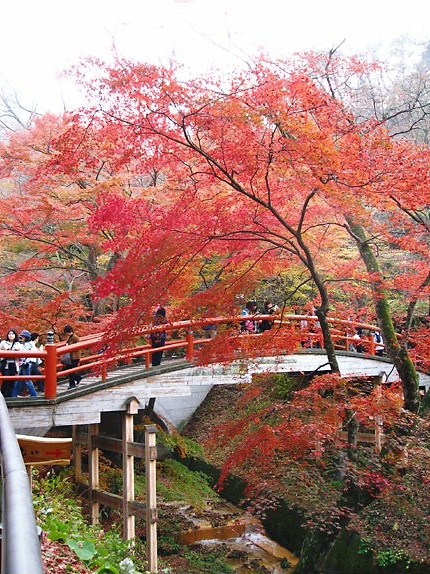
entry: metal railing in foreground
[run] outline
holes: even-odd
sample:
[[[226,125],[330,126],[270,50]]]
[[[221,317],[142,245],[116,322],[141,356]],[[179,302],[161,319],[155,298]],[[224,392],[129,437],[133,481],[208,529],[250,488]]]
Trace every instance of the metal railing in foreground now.
[[[5,401],[0,393],[0,449],[2,476],[2,529],[1,552],[1,574],[43,574],[41,551],[34,512],[29,480],[14,429],[11,423]]]

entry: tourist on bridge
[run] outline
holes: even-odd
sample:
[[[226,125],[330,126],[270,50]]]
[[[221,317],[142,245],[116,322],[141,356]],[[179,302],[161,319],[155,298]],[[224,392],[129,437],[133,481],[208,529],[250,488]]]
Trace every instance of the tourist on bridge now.
[[[254,321],[250,319],[248,319],[240,323],[240,333],[256,333],[258,329],[258,322]],[[252,301],[247,301],[245,308],[241,311],[241,316],[245,317],[249,317],[257,313],[257,304]]]
[[[18,351],[22,349],[22,345],[19,341],[18,334],[14,329],[10,329],[7,334],[5,339],[0,342],[0,350],[14,351]],[[2,376],[14,376],[18,374],[19,368],[19,364],[18,359],[6,358],[0,362],[0,368]],[[5,397],[11,397],[13,389],[14,382],[10,380],[5,380],[2,382],[1,391]]]
[[[64,327],[63,333],[68,337],[66,341],[66,345],[71,345],[79,342],[80,341],[79,337],[75,334],[73,328],[69,324]],[[66,368],[72,369],[78,366],[80,361],[81,355],[81,350],[75,350],[70,353],[70,363]],[[77,372],[69,373],[69,384],[68,389],[75,389],[77,385],[81,382],[82,378],[81,374]]]
[[[358,327],[356,327],[354,336],[352,337],[351,342],[349,346],[349,350],[354,352],[363,353],[365,352],[365,348],[362,343],[364,334],[362,328]]]
[[[213,339],[217,334],[217,325],[215,324],[207,324],[202,327],[203,332],[204,330],[205,338],[208,339]],[[213,316],[214,316],[215,312],[210,310],[211,309],[206,309],[205,313],[203,315],[204,318],[209,318]]]
[[[17,381],[14,384],[11,397],[15,398],[18,397],[22,398],[26,387],[31,397],[37,397],[37,393],[30,378],[29,380]],[[38,351],[34,343],[31,339],[31,333],[27,330],[23,330],[19,336],[19,340],[22,346],[21,350],[30,351]],[[22,359],[19,370],[19,375],[30,376],[33,362],[38,360],[34,357],[29,356]]]
[[[159,348],[164,346],[166,341],[167,336],[166,331],[158,331],[150,334],[150,340],[152,348]],[[166,311],[161,305],[156,311],[155,315],[154,326],[162,325],[167,324]],[[159,366],[161,362],[163,351],[152,352],[151,362],[152,366]]]
[[[379,330],[375,330],[372,334],[374,342],[375,350],[375,354],[378,356],[383,356],[385,347],[384,342]]]
[[[275,313],[275,312],[279,310],[278,306],[267,300],[264,304],[262,311],[261,309],[261,314],[266,315],[271,315]],[[271,329],[274,323],[274,321],[267,319],[263,319],[259,326],[259,332],[263,333],[264,332]]]
[[[42,374],[38,366],[42,363],[41,359],[37,358],[34,362],[31,363],[31,375],[41,376]],[[39,333],[33,332],[31,335],[31,339],[34,343],[35,346],[38,351],[43,351],[44,348],[40,341]],[[37,379],[37,389],[38,393],[44,393],[44,383],[43,379]]]

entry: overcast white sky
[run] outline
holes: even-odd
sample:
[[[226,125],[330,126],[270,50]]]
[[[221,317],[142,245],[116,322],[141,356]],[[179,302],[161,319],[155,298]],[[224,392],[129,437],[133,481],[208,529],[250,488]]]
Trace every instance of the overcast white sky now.
[[[113,44],[119,56],[155,63],[166,63],[172,58],[186,66],[194,74],[213,68],[229,68],[239,64],[239,56],[250,57],[261,49],[274,57],[286,56],[291,53],[310,49],[327,50],[345,40],[344,51],[355,53],[367,51],[373,47],[388,46],[393,40],[406,35],[421,41],[430,40],[430,0],[410,0],[400,7],[391,0],[362,0],[356,3],[343,0],[167,0],[0,0],[0,80],[2,92],[8,94],[15,92],[26,106],[36,105],[39,111],[70,109],[79,102],[67,81],[57,79],[60,73],[86,56],[111,57]]]

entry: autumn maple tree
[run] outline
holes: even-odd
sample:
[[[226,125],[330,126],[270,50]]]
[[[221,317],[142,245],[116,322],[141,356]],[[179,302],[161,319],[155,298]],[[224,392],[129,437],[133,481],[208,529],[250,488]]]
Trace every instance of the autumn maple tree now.
[[[356,243],[363,262],[361,277],[373,290],[374,310],[403,383],[406,408],[418,410],[418,380],[405,343],[398,343],[386,298],[382,309],[384,289],[383,273],[369,263],[369,249],[376,261],[374,246],[378,242],[388,247],[399,228],[392,229],[388,220],[407,189],[419,194],[428,190],[428,150],[394,141],[381,123],[370,120],[356,121],[349,104],[336,96],[336,81],[344,87],[345,77],[359,78],[373,71],[373,66],[332,56],[328,57],[311,55],[296,62],[268,62],[261,58],[253,67],[230,78],[181,82],[175,70],[122,61],[111,67],[99,66],[99,75],[87,82],[88,94],[97,104],[76,116],[77,129],[91,125],[93,137],[112,137],[128,152],[118,159],[116,168],[133,170],[136,186],[131,197],[126,197],[113,185],[98,197],[97,212],[91,221],[94,231],[112,234],[104,249],[121,254],[111,273],[99,285],[99,295],[122,294],[128,302],[115,323],[135,324],[158,298],[192,301],[196,270],[213,256],[228,261],[228,275],[224,274],[224,293],[247,280],[249,286],[271,270],[301,264],[317,288],[319,300],[316,310],[332,372],[339,370],[327,316],[332,302],[329,284],[352,279],[345,274],[348,267],[334,255]],[[148,177],[147,186],[137,189],[137,174]],[[321,87],[322,79],[328,79],[329,90]],[[418,175],[414,169],[418,163],[423,166]],[[405,217],[397,225],[406,225]],[[85,67],[79,73],[85,78]]]

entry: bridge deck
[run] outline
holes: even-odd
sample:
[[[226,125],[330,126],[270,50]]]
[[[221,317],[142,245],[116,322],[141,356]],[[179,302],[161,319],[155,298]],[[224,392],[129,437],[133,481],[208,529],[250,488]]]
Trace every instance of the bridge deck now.
[[[84,377],[79,385],[74,389],[68,389],[68,379],[60,380],[58,384],[58,393],[56,399],[48,400],[42,395],[37,397],[7,398],[6,402],[14,428],[20,431],[39,428],[48,429],[54,426],[64,426],[76,424],[90,424],[100,422],[102,412],[120,411],[125,409],[126,402],[132,397],[137,397],[143,409],[146,402],[153,396],[158,397],[190,394],[189,388],[182,380],[179,384],[175,373],[190,366],[182,359],[167,362],[159,367],[147,370],[144,363],[139,363],[118,368],[109,373],[108,381],[103,382],[100,376],[91,375]]]
[[[48,429],[54,426],[61,426],[100,423],[102,412],[124,411],[130,398],[136,398],[143,410],[150,398],[157,398],[157,407],[161,407],[161,414],[174,424],[180,426],[194,411],[214,384],[228,384],[249,382],[253,373],[270,372],[310,372],[317,369],[326,362],[326,353],[322,350],[315,350],[289,356],[267,357],[245,361],[238,361],[229,365],[214,365],[207,367],[195,367],[183,359],[166,360],[159,366],[146,369],[144,361],[118,368],[108,373],[107,381],[103,382],[100,377],[89,375],[84,378],[76,389],[69,391],[67,378],[59,382],[57,398],[49,401],[43,397],[7,399],[8,408],[14,428],[25,434],[24,429]],[[342,375],[378,375],[385,371],[389,381],[396,380],[397,374],[391,363],[387,359],[356,353],[340,352],[338,358]],[[420,374],[420,386],[426,390],[430,387],[430,375]]]

